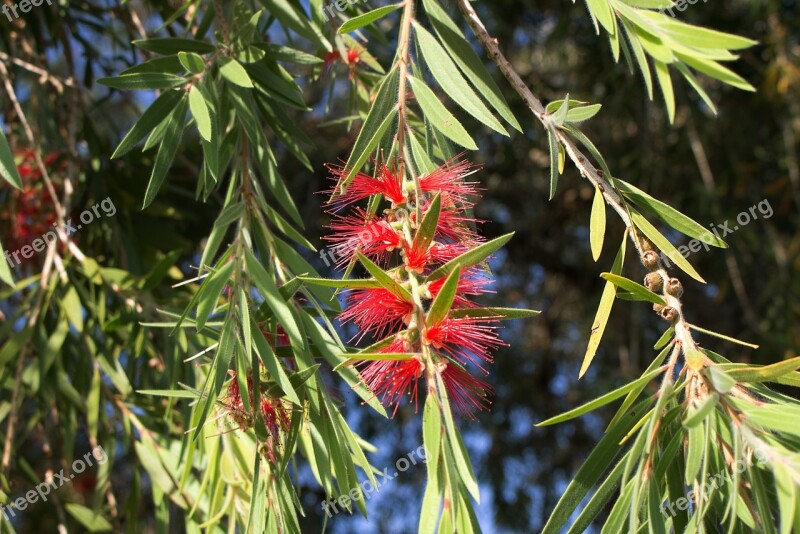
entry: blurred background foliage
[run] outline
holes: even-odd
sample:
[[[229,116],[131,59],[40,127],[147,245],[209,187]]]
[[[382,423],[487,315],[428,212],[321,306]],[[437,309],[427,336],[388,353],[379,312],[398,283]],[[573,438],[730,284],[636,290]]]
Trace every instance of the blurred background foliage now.
[[[722,224],[766,199],[773,210],[727,236],[730,249],[694,252],[690,260],[710,284],[703,286],[684,277],[687,321],[761,345],[755,352],[709,337],[698,341],[738,362],[770,363],[800,353],[800,9],[796,0],[700,1],[678,15],[681,19],[756,39],[761,44],[745,51],[735,69],[759,90],[753,95],[702,78],[701,82],[717,104],[720,113],[715,118],[683,81],[677,84],[678,110],[675,125],[669,125],[662,101],[648,101],[640,76],[613,62],[605,37],[596,35],[583,2],[492,0],[475,5],[529,86],[546,102],[565,96],[604,104],[601,112],[584,130],[597,144],[614,173],[705,224]],[[462,426],[481,487],[479,518],[486,532],[530,532],[539,530],[575,471],[597,441],[606,422],[595,414],[552,427],[537,429],[535,423],[576,406],[639,376],[655,355],[652,347],[661,332],[662,322],[641,303],[617,303],[594,365],[580,382],[577,377],[603,283],[598,274],[609,269],[623,227],[611,217],[606,249],[597,265],[592,261],[587,238],[592,189],[569,164],[556,197],[548,203],[548,158],[544,131],[494,70],[525,132],[510,139],[490,133],[464,117],[481,150],[471,156],[485,167],[478,176],[486,192],[476,211],[489,238],[514,230],[517,235],[495,259],[497,304],[544,310],[535,320],[510,322],[501,335],[513,345],[498,351],[490,378],[496,389],[492,412]],[[118,213],[77,235],[79,245],[104,265],[145,276],[165,255],[178,250],[177,267],[157,286],[136,296],[144,310],[124,317],[133,324],[185,297],[168,285],[190,274],[223,199],[213,195],[204,206],[193,200],[201,145],[188,136],[163,191],[147,210],[139,210],[155,151],[109,161],[110,153],[149,100],[96,86],[95,79],[114,74],[144,59],[128,43],[158,29],[180,3],[167,0],[125,3],[78,1],[59,11],[42,9],[12,24],[0,19],[0,48],[45,151],[64,151],[76,166],[80,185],[72,202],[75,213],[110,195]],[[278,149],[281,171],[306,222],[306,237],[321,248],[327,220],[318,191],[328,187],[324,164],[346,158],[357,132],[334,120],[347,115],[348,68],[337,65],[297,73],[312,113],[288,111],[315,144],[310,153],[314,173]],[[424,469],[413,467],[383,487],[369,502],[370,521],[341,515],[328,522],[332,532],[414,532],[425,481]],[[391,422],[363,409],[352,391],[338,384],[346,417],[355,430],[379,447],[372,464],[381,469],[420,446],[422,433],[412,407],[403,407]],[[301,497],[307,513],[304,526],[313,532],[321,527],[323,493],[310,482]],[[145,384],[158,384],[163,353],[129,353]],[[136,460],[130,451],[116,458],[111,479],[123,503]],[[31,469],[40,473],[49,457],[34,439],[20,452]],[[50,532],[55,520],[50,514],[25,514],[21,531]],[[9,63],[8,56],[47,66],[56,83]],[[78,154],[70,154],[57,130],[77,120]],[[13,365],[3,362],[1,399],[7,403],[13,386]],[[139,505],[143,529],[156,522],[147,498]],[[0,95],[4,124],[17,125],[10,100]],[[393,47],[376,36],[367,46],[377,58]],[[62,98],[56,81],[72,77],[78,88],[66,90],[75,100]],[[148,347],[171,346],[161,332],[149,333]],[[64,500],[81,500],[81,485],[61,490]],[[335,274],[317,255],[307,259],[327,277]],[[11,131],[14,149],[26,150],[23,132]],[[8,317],[21,302],[3,299],[0,309]],[[5,213],[13,200],[9,188],[0,193]],[[77,430],[78,449],[89,447],[87,437]],[[3,219],[5,237],[12,221]],[[26,266],[14,272],[21,279]]]

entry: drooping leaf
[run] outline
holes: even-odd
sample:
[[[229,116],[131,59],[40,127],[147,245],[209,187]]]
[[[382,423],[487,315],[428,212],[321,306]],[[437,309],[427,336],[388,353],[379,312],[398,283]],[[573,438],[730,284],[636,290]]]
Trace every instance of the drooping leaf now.
[[[348,20],[339,27],[338,32],[340,34],[347,33],[361,28],[372,23],[397,10],[403,7],[404,3],[399,3],[381,7],[354,17]]]
[[[22,183],[5,135],[1,129],[0,131],[0,176],[14,187],[20,190],[22,189]]]

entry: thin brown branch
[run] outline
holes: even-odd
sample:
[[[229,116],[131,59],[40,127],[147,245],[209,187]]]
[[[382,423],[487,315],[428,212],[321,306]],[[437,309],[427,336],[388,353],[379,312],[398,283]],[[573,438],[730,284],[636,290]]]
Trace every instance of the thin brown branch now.
[[[559,128],[555,128],[559,140],[564,146],[567,154],[583,176],[602,192],[605,200],[618,214],[627,228],[631,229],[631,238],[636,246],[643,264],[651,273],[655,273],[662,279],[663,295],[667,305],[656,310],[663,317],[672,323],[677,341],[684,352],[697,349],[697,345],[690,332],[689,325],[685,322],[680,297],[682,290],[678,280],[669,276],[660,257],[638,233],[632,222],[625,203],[606,178],[579,149],[571,138]],[[518,94],[545,127],[554,126],[552,119],[541,102],[524,82],[500,49],[497,39],[491,37],[469,0],[456,0],[459,8],[478,39],[486,49],[488,54]],[[673,292],[667,290],[670,286],[677,289]]]

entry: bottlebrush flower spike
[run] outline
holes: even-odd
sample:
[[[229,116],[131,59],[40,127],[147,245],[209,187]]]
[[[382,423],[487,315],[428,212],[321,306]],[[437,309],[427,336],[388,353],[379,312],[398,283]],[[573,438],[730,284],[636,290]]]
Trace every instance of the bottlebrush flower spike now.
[[[338,191],[338,185],[347,172],[346,167],[335,165],[327,165],[332,177],[330,178],[336,182],[332,190],[325,191],[329,194],[334,195],[330,202],[332,211],[336,212],[347,206],[365,199],[373,195],[380,195],[396,205],[406,202],[401,183],[401,179],[395,171],[384,165],[379,165],[375,177],[362,173],[358,173],[344,191]]]
[[[377,340],[392,339],[377,352],[391,354],[391,359],[352,357],[365,385],[386,405],[394,407],[393,415],[407,395],[416,408],[420,381],[432,377],[443,384],[455,410],[471,418],[473,412],[489,409],[491,386],[481,378],[472,374],[464,365],[475,366],[486,375],[484,366],[492,361],[491,351],[505,344],[496,336],[498,317],[475,317],[453,314],[454,310],[478,307],[470,298],[487,292],[490,279],[485,270],[473,261],[454,274],[427,279],[434,270],[469,252],[484,241],[474,230],[479,221],[467,213],[478,191],[477,183],[465,179],[477,170],[470,162],[453,160],[412,181],[396,169],[404,166],[379,164],[374,177],[360,172],[345,189],[337,189],[346,171],[343,167],[329,166],[336,183],[330,203],[333,221],[329,226],[334,232],[325,239],[334,244],[339,267],[349,264],[357,252],[361,253],[364,265],[381,287],[350,289],[345,309],[338,318],[343,324],[352,323],[360,330],[355,336],[359,341],[368,334]],[[359,206],[349,215],[339,215],[341,209],[376,195],[391,204],[378,215],[370,215]],[[429,390],[439,386],[428,383]]]
[[[498,319],[483,317],[448,317],[439,323],[428,327],[422,332],[423,342],[428,344],[452,357],[462,364],[473,363],[487,373],[480,364],[492,362],[491,350],[507,344],[500,340],[496,333]]]
[[[371,334],[379,338],[383,337],[393,330],[397,329],[409,321],[413,306],[411,302],[404,301],[388,290],[381,288],[369,288],[350,291],[348,297],[346,310],[338,317],[342,323],[352,322],[362,330],[357,336],[360,340],[366,334]]]
[[[445,364],[439,372],[446,389],[451,404],[461,414],[475,420],[474,411],[488,411],[491,403],[487,396],[493,391],[491,386],[485,381],[474,376],[462,367],[451,362]]]
[[[281,447],[281,435],[289,430],[291,405],[280,399],[266,396],[266,389],[262,383],[259,411],[263,419],[267,432],[267,438],[262,451],[271,462],[276,462],[275,450]],[[255,411],[248,412],[245,407],[236,373],[232,372],[234,376],[228,387],[225,403],[226,410],[239,430],[247,430],[255,424]],[[253,389],[254,385],[252,376],[248,376],[246,381],[248,392],[249,405],[252,409],[254,402]]]
[[[333,256],[336,260],[337,266],[341,267],[349,262],[355,255],[357,251],[383,264],[390,253],[401,246],[402,238],[386,219],[375,218],[369,219],[367,212],[357,207],[355,215],[340,216],[334,214],[334,220],[328,227],[336,233],[323,238],[335,244],[332,248]]]

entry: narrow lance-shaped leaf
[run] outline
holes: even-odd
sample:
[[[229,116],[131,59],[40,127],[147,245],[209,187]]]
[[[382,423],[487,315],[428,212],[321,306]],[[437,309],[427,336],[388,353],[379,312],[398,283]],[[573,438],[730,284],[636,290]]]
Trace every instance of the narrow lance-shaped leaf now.
[[[169,90],[162,93],[147,109],[119,144],[112,156],[112,159],[122,156],[129,151],[140,141],[165,119],[168,115],[176,106],[184,95],[183,91],[173,90]]]
[[[354,145],[345,167],[347,173],[342,176],[341,180],[336,186],[340,189],[345,188],[356,174],[360,171],[387,130],[397,112],[396,97],[398,91],[399,73],[397,69],[393,69],[384,79],[380,88],[377,93]]]
[[[492,254],[504,246],[513,236],[514,231],[482,244],[463,254],[451,260],[428,275],[425,281],[433,281],[448,275],[455,269],[468,267],[482,262]]]
[[[550,159],[550,190],[549,199],[552,200],[555,195],[558,183],[559,173],[559,157],[560,143],[559,143],[555,127],[552,123],[548,122],[547,126],[548,130],[548,139]]]
[[[502,92],[484,65],[483,61],[475,52],[456,23],[452,20],[441,6],[437,0],[424,0],[423,4],[437,34],[451,57],[477,91],[499,115],[515,129],[521,132],[522,128],[507,103]]]
[[[629,392],[643,384],[646,384],[663,372],[663,369],[657,369],[644,375],[638,379],[581,406],[557,416],[537,424],[536,426],[548,426],[570,420],[608,404],[625,395]]]
[[[209,109],[201,92],[194,87],[188,92],[188,99],[191,112],[201,137],[210,143],[212,139],[212,127]]]
[[[153,166],[153,170],[151,176],[145,195],[143,206],[145,208],[151,204],[163,184],[165,178],[168,171],[171,166],[181,140],[187,108],[187,98],[183,97],[180,101],[174,111],[167,120],[168,122],[163,141],[159,149]]]
[[[453,303],[457,290],[460,273],[459,269],[454,269],[447,278],[441,289],[433,301],[426,317],[427,326],[433,326],[439,324],[447,315]]]
[[[612,273],[602,273],[601,277],[617,286],[643,298],[643,299],[656,304],[665,305],[666,303],[662,297],[654,293],[645,287],[638,283],[628,279]]]
[[[391,13],[403,7],[404,3],[399,3],[378,8],[350,19],[343,23],[338,30],[339,34],[347,33],[358,29],[370,24]]]
[[[477,146],[471,136],[458,120],[439,100],[431,89],[426,86],[421,80],[411,77],[412,85],[415,97],[425,116],[432,126],[456,143],[466,148],[473,150],[477,150]]]
[[[413,246],[416,250],[425,251],[429,248],[437,229],[440,214],[441,204],[441,194],[437,193],[424,216],[415,236]]]
[[[615,298],[616,291],[615,287],[611,282],[607,282],[604,287],[596,315],[592,324],[592,328],[584,359],[579,374],[581,379],[588,369],[595,356],[607,324]],[[623,237],[622,242],[612,267],[612,273],[618,274],[621,273],[626,249],[627,237],[628,235],[626,231]]]
[[[20,190],[22,189],[22,183],[6,138],[4,133],[0,129],[0,176],[14,187]]]
[[[445,50],[429,32],[416,22],[414,26],[422,54],[438,84],[458,105],[478,120],[501,134],[508,136],[508,134],[500,123],[467,83],[454,63]]]
[[[603,194],[599,187],[596,187],[593,202],[590,220],[590,242],[592,254],[594,261],[598,261],[602,251],[606,228],[606,219],[605,202]]]

